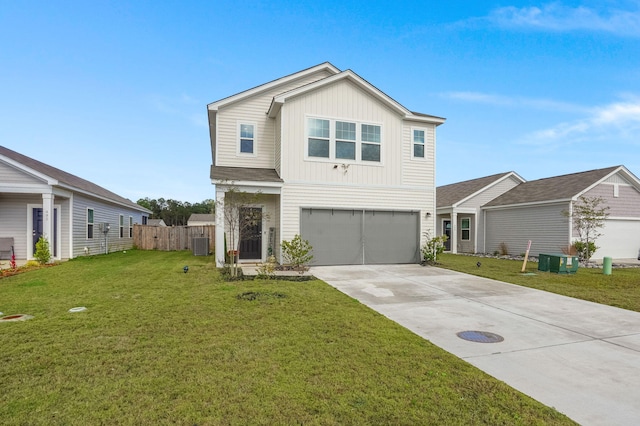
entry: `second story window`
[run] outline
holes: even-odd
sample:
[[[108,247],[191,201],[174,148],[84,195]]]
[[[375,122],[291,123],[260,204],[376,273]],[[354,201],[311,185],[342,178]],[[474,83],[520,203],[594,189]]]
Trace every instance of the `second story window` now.
[[[239,144],[238,149],[240,154],[248,154],[255,155],[255,124],[241,123],[239,125]]]
[[[307,157],[332,160],[348,160],[358,162],[381,162],[381,126],[354,122],[314,118],[309,118],[307,122]]]
[[[425,158],[425,130],[420,130],[415,129],[412,131],[413,153],[413,158]]]

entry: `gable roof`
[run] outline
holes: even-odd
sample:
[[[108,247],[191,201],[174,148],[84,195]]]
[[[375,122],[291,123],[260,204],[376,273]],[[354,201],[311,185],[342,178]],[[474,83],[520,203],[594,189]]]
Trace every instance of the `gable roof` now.
[[[252,96],[273,89],[273,88],[290,82],[297,79],[322,71],[328,72],[335,75],[341,71],[329,62],[325,62],[315,66],[299,71],[252,88],[208,104],[207,108],[211,111],[217,111],[219,107],[227,105],[247,97]]]
[[[489,207],[557,201],[568,201],[580,195],[604,179],[621,169],[627,170],[622,166],[615,166],[606,168],[546,178],[525,182],[517,186],[486,204],[482,207]]]
[[[512,171],[492,175],[480,178],[465,181],[442,186],[436,188],[436,199],[437,207],[449,207],[462,202],[481,191],[511,176],[515,177],[522,182],[525,180]]]
[[[202,214],[194,213],[189,217],[188,221],[210,222],[215,222],[215,215],[213,214]]]
[[[84,193],[107,201],[125,206],[136,210],[150,213],[150,211],[128,199],[120,196],[106,189],[86,180],[31,158],[0,145],[0,160],[3,160],[26,172],[39,177],[47,181],[49,185],[57,186],[77,192]]]
[[[353,83],[358,87],[376,98],[391,109],[405,118],[416,121],[427,122],[439,125],[445,122],[444,118],[434,116],[430,115],[412,112],[351,70],[346,70],[341,72],[287,91],[273,97],[272,102],[267,113],[268,117],[275,118],[282,105],[289,99],[327,86],[343,80],[347,80]]]

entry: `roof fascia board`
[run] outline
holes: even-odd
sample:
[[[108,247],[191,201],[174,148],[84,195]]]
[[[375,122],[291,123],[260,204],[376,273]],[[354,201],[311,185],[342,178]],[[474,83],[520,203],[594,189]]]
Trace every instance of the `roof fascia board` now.
[[[571,199],[575,201],[582,196],[587,192],[595,187],[605,180],[609,178],[620,171],[622,167],[618,167],[610,173],[598,180],[593,183],[578,193]]]
[[[272,182],[241,181],[234,181],[233,183],[229,183],[229,181],[220,181],[212,180],[212,182],[215,186],[216,193],[218,191],[226,192],[232,189],[236,189],[245,192],[250,193],[279,194],[281,193],[282,183]]]
[[[57,185],[59,181],[47,175],[37,171],[17,161],[12,159],[5,156],[0,155],[0,161],[6,162],[8,164],[14,167],[22,172],[26,173],[38,178],[46,181],[48,185]]]
[[[87,191],[68,185],[61,184],[57,187],[60,188],[67,189],[73,193],[77,193],[85,195],[95,199],[99,199],[108,203],[118,205],[126,208],[130,210],[135,210],[148,213],[153,213],[140,205],[138,209],[132,205],[126,204],[114,199],[101,196],[92,192]],[[134,202],[131,203],[135,204]]]
[[[44,184],[16,184],[18,185],[10,184],[0,184],[0,192],[7,193],[32,193],[36,194],[49,193],[51,192],[51,186]]]
[[[525,207],[541,205],[559,204],[572,202],[573,200],[571,197],[566,199],[548,200],[544,201],[530,202],[516,204],[493,206],[482,206],[481,209],[484,210],[488,210],[507,209]]]
[[[211,111],[217,111],[220,107],[260,93],[271,89],[280,85],[288,83],[294,80],[317,72],[322,70],[326,70],[335,74],[340,73],[340,70],[327,61],[323,63],[315,66],[289,75],[255,87],[223,99],[214,102],[207,105],[207,109]]]
[[[514,172],[509,172],[500,178],[485,186],[479,190],[472,194],[453,204],[453,207],[457,207],[458,205],[462,204],[467,201],[494,186],[512,176],[516,177],[518,179],[523,183],[526,182],[521,177]]]
[[[588,187],[573,197],[574,202],[575,201],[589,191],[612,176],[618,173],[622,174],[624,177],[629,179],[634,187],[640,192],[640,180],[627,169],[623,166],[619,166],[609,174],[604,177]]]
[[[410,116],[413,119],[418,119],[421,121],[429,117],[423,117],[415,116],[403,106],[363,79],[351,70],[347,70],[340,73],[317,81],[283,93],[274,97],[268,112],[268,117],[275,118],[279,110],[288,98],[294,97],[306,92],[315,90],[317,89],[344,79],[351,81],[386,104],[398,113],[404,117]]]

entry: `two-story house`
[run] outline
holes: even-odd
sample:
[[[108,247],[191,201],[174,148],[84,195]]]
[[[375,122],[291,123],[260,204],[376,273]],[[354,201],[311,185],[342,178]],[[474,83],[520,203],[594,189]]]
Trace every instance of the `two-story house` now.
[[[281,260],[281,242],[299,234],[313,245],[314,265],[414,263],[420,261],[420,248],[428,233],[435,235],[435,157],[436,127],[446,119],[411,111],[350,70],[341,71],[327,62],[278,79],[209,104],[208,109],[212,155],[211,180],[216,189],[216,257],[219,264],[223,264],[226,234],[223,207],[226,193],[230,190],[262,194],[259,202],[244,208],[259,209],[264,215],[250,236],[240,236],[239,261],[262,261],[271,253]]]

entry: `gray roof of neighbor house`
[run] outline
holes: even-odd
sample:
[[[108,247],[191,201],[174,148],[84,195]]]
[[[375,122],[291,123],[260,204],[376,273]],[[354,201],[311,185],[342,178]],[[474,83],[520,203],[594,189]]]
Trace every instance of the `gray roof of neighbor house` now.
[[[515,187],[484,205],[483,207],[515,205],[520,204],[559,200],[567,200],[572,198],[604,178],[618,169],[623,166],[616,166],[606,168],[564,175],[525,182]]]
[[[210,222],[214,222],[215,220],[215,215],[213,214],[200,214],[194,213],[189,217],[188,221]]]
[[[31,158],[0,145],[0,155],[19,163],[28,168],[57,181],[57,186],[61,186],[73,190],[87,193],[112,202],[132,208],[136,210],[150,213],[150,211],[128,199],[120,196],[106,189],[86,180]]]
[[[465,181],[441,186],[436,188],[436,199],[437,207],[447,207],[451,206],[488,186],[506,176],[515,172],[507,172]]]
[[[210,176],[212,180],[233,182],[238,181],[270,182],[282,183],[283,181],[277,173],[275,169],[249,168],[239,167],[211,166]]]
[[[150,226],[166,226],[165,221],[164,223],[163,219],[148,219],[147,225]]]

